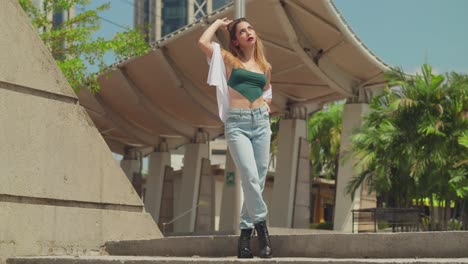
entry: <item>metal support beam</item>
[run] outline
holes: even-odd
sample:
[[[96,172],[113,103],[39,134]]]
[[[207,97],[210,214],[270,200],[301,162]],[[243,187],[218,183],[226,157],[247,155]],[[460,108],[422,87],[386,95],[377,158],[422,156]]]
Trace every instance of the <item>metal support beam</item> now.
[[[295,50],[291,49],[288,47],[286,47],[276,42],[266,34],[264,34],[260,33],[263,43],[267,44],[286,52],[292,55],[297,56]]]
[[[324,18],[318,14],[310,10],[305,8],[297,2],[293,1],[287,1],[286,3],[302,10],[319,22],[323,25],[329,27],[327,28],[331,30],[336,34],[342,35],[340,34],[342,34],[339,29]]]
[[[165,48],[162,48],[154,51],[157,56],[166,64],[166,68],[169,69],[171,75],[177,82],[177,86],[184,90],[189,96],[193,100],[194,104],[199,105],[201,109],[204,109],[206,113],[216,119],[218,119],[218,109],[215,101],[206,94],[202,92],[200,88],[196,87],[194,83],[187,77],[183,73],[177,66],[175,62],[171,59]],[[203,127],[210,128],[206,126],[205,126]],[[217,127],[210,127],[215,128]]]
[[[286,9],[280,3],[276,3],[275,8],[277,9],[278,19],[283,26],[283,30],[288,36],[289,44],[295,51],[298,57],[302,59],[309,69],[320,78],[326,82],[330,87],[336,91],[341,93],[347,96],[352,96],[352,79],[346,78],[346,84],[340,83],[336,81],[336,74],[340,74],[342,77],[347,75],[343,72],[335,73],[331,74],[324,71],[323,68],[314,63],[312,59],[310,54],[304,50],[304,47],[312,47],[311,43],[306,43],[306,40],[302,39],[299,39],[298,33],[299,29],[292,24],[287,13]],[[331,77],[333,74],[335,77]]]
[[[304,105],[308,104],[315,103],[321,104],[345,98],[340,93],[334,92],[323,96],[311,99],[296,103],[293,105]]]
[[[235,19],[236,19],[240,18],[245,17],[245,0],[234,0],[235,8]]]
[[[120,74],[124,81],[128,84],[132,91],[138,99],[140,103],[140,105],[144,108],[146,112],[151,114],[156,122],[161,122],[173,130],[181,136],[191,139],[195,133],[197,128],[194,127],[182,121],[177,119],[157,106],[157,104],[153,104],[141,91],[138,87],[128,75],[126,71],[125,67],[121,67],[119,71],[113,74]]]
[[[276,76],[287,73],[294,71],[303,67],[306,67],[306,65],[302,63],[295,65],[292,67],[287,68],[277,71],[272,72],[272,76]]]
[[[103,115],[107,118],[117,127],[125,133],[131,136],[142,143],[148,145],[155,145],[159,140],[158,136],[150,134],[145,131],[141,130],[110,108],[99,94],[93,95],[88,95],[88,97],[93,98],[96,102],[103,110],[105,114]],[[83,91],[82,92],[86,93],[90,93],[87,87],[82,87]]]
[[[322,84],[313,84],[297,83],[279,82],[271,82],[272,85],[277,86],[282,86],[293,87],[309,89],[318,88],[328,88],[328,85]]]
[[[275,92],[276,93],[280,94],[288,99],[299,102],[305,101],[306,99],[301,98],[291,95],[290,95],[286,93],[280,89],[276,89]]]

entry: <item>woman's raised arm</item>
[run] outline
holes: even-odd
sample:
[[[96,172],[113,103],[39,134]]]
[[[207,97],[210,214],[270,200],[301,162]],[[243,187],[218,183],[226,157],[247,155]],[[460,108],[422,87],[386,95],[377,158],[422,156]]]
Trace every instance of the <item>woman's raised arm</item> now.
[[[211,41],[217,30],[221,27],[226,27],[233,21],[226,18],[222,18],[224,19],[218,19],[209,26],[205,31],[200,38],[198,42],[198,45],[203,52],[205,53],[207,57],[211,59],[211,58],[213,51]]]

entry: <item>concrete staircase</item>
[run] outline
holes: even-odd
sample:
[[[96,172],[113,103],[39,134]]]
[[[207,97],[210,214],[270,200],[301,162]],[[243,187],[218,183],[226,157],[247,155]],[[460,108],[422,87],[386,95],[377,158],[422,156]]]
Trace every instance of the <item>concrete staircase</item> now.
[[[468,263],[468,259],[459,259],[455,258],[445,259],[435,259],[431,258],[419,259],[347,259],[319,258],[275,258],[268,260],[263,259],[239,260],[233,257],[225,258],[210,258],[166,257],[125,257],[121,256],[101,257],[76,257],[48,257],[20,258],[11,260],[7,263],[22,264],[87,264],[95,263],[104,264],[192,264],[208,264],[223,263],[234,264],[250,262],[254,263],[271,264],[275,263],[288,264],[292,263],[307,264],[367,264],[436,264],[440,263],[449,264],[464,264]]]
[[[8,259],[7,264],[47,264],[51,263],[62,264],[115,264],[138,264],[163,263],[172,264],[195,263],[239,263],[250,262],[273,263],[335,263],[339,264],[408,263],[417,263],[421,264],[438,263],[468,264],[468,232],[435,232],[425,233],[346,234],[334,233],[325,234],[285,235],[273,235],[272,240],[275,258],[271,259],[260,259],[240,260],[235,257],[237,240],[235,236],[174,237],[159,239],[127,241],[118,241],[108,242],[103,248],[103,256],[62,256],[18,257]],[[253,244],[254,251],[256,251],[256,238]]]

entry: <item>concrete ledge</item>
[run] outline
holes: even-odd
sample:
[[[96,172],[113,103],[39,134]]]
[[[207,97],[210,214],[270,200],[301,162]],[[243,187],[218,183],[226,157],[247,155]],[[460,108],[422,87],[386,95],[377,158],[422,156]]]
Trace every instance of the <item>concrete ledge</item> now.
[[[272,236],[272,241],[275,257],[352,258],[459,258],[468,257],[468,232],[417,232],[419,233],[353,234],[320,234]],[[149,240],[130,241],[110,242],[106,243],[105,250],[111,255],[168,256],[199,256],[220,257],[236,255],[237,236],[207,236],[205,237],[177,237]],[[256,237],[252,244],[255,251],[257,243]]]
[[[151,239],[162,237],[151,216],[144,212],[133,212],[57,206],[23,204],[0,202],[0,223],[4,226],[0,230],[0,264],[2,259],[14,256],[55,255],[94,255],[99,254],[101,248],[106,241],[128,239]]]
[[[447,259],[336,259],[326,258],[322,259],[318,258],[282,258],[262,259],[256,258],[248,260],[239,260],[235,257],[225,258],[201,258],[197,257],[189,258],[163,257],[120,257],[110,256],[108,257],[41,257],[13,258],[8,260],[7,264],[94,264],[148,264],[152,263],[165,264],[163,263],[174,264],[195,263],[199,264],[206,263],[212,264],[213,263],[260,263],[264,264],[277,263],[282,263],[287,264],[291,263],[316,264],[328,263],[347,264],[438,264],[436,263],[464,264],[468,264],[468,258],[459,259],[455,258]]]
[[[2,89],[0,84],[0,124],[8,124],[2,130],[0,144],[5,151],[0,152],[0,167],[2,171],[2,184],[0,184],[0,192],[3,201],[14,202],[20,202],[28,197],[32,203],[40,202],[39,198],[48,199],[48,204],[60,206],[67,201],[83,202],[89,204],[106,204],[143,207],[143,204],[128,179],[118,165],[105,142],[85,111],[81,106],[37,96],[29,96],[9,90]],[[79,207],[79,202],[72,205]]]

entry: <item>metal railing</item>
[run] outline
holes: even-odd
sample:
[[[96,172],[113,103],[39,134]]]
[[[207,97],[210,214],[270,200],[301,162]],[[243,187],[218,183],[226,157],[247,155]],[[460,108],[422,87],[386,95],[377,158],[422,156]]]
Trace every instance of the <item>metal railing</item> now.
[[[189,213],[196,209],[201,205],[199,204],[197,204],[197,205],[185,211],[181,214],[175,217],[174,218],[167,222],[163,222],[162,225],[162,231],[163,235],[165,234],[166,226],[172,224],[180,219]]]
[[[367,209],[352,210],[352,232],[354,233],[356,224],[357,226],[357,232],[378,232],[379,228],[379,224],[391,229],[392,232],[409,232],[420,231],[421,223],[421,213],[419,209],[415,208],[365,208]]]

